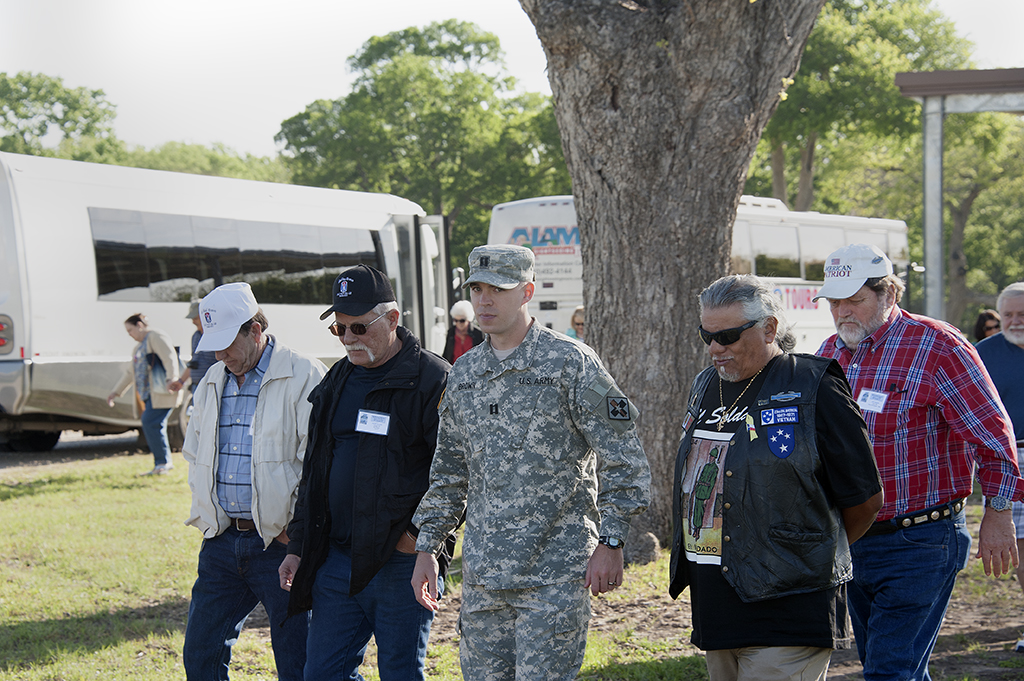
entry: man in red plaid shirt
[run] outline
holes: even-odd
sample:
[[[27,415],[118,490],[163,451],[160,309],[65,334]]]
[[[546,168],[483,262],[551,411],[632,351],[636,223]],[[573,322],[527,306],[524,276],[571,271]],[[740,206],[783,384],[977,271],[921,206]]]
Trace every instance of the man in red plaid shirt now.
[[[982,559],[986,574],[1006,574],[1019,563],[1010,501],[1024,499],[1024,480],[1020,476],[1012,427],[994,386],[976,351],[954,326],[927,317],[909,314],[898,307],[904,287],[885,254],[874,246],[856,244],[839,249],[825,260],[825,284],[814,299],[827,298],[838,333],[826,340],[816,354],[836,359],[843,367],[868,426],[883,484],[884,503],[872,528],[851,547],[855,577],[848,587],[850,614],[866,681],[885,679],[929,680],[928,662],[959,570],[966,566],[971,540],[964,521],[964,499],[971,494],[975,469],[987,502],[976,556]]]

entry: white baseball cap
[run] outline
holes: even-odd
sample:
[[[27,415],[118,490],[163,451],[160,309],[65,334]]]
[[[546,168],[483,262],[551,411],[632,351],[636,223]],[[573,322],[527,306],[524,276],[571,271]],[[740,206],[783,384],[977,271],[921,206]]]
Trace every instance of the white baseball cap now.
[[[200,317],[203,329],[202,336],[197,346],[197,351],[220,351],[229,347],[237,335],[241,326],[252,318],[258,312],[259,307],[249,284],[244,282],[225,284],[216,288],[200,301]]]
[[[852,244],[836,250],[826,258],[824,268],[824,284],[812,301],[822,298],[837,300],[848,298],[856,293],[868,279],[883,277],[893,273],[893,265],[884,252],[875,246],[864,244]]]

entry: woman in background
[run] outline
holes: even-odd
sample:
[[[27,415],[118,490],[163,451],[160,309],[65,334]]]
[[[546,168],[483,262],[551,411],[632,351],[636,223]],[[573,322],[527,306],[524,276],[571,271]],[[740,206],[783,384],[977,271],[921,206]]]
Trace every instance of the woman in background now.
[[[461,356],[471,348],[483,342],[484,338],[482,331],[471,324],[475,318],[475,313],[471,303],[466,300],[460,300],[453,305],[450,312],[452,319],[452,325],[448,332],[445,347],[442,354],[443,358],[452,364]]]
[[[985,309],[980,312],[975,325],[974,334],[976,341],[980,341],[1001,331],[1001,319],[999,315],[995,310],[989,309]]]
[[[137,343],[132,355],[132,371],[126,371],[107,398],[109,407],[114,407],[114,400],[124,394],[130,386],[134,385],[145,407],[141,415],[142,430],[148,445],[154,456],[154,469],[142,475],[163,475],[172,468],[167,430],[167,421],[170,413],[181,401],[181,392],[170,391],[169,383],[176,382],[179,377],[179,361],[171,338],[162,331],[149,327],[145,316],[139,313],[129,317],[124,323],[127,332]]]
[[[571,318],[571,328],[566,331],[566,335],[585,343],[584,322],[584,306],[581,305],[575,308]]]

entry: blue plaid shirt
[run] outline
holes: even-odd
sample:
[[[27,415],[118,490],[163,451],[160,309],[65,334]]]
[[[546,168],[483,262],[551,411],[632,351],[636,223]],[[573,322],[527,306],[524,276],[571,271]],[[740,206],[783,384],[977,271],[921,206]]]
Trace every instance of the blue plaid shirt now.
[[[270,362],[274,344],[273,338],[268,336],[268,343],[257,365],[245,374],[243,385],[239,387],[236,377],[225,368],[225,383],[220,406],[218,439],[219,443],[219,454],[217,470],[217,491],[218,501],[229,517],[251,519],[252,486],[251,465],[252,443],[252,425],[260,387]]]

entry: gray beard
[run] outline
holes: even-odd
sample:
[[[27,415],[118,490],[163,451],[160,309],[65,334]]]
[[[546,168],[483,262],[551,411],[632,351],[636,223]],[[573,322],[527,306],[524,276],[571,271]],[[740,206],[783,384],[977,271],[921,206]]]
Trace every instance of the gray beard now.
[[[1017,346],[1024,347],[1024,329],[1003,329],[1002,332],[1007,341]]]

